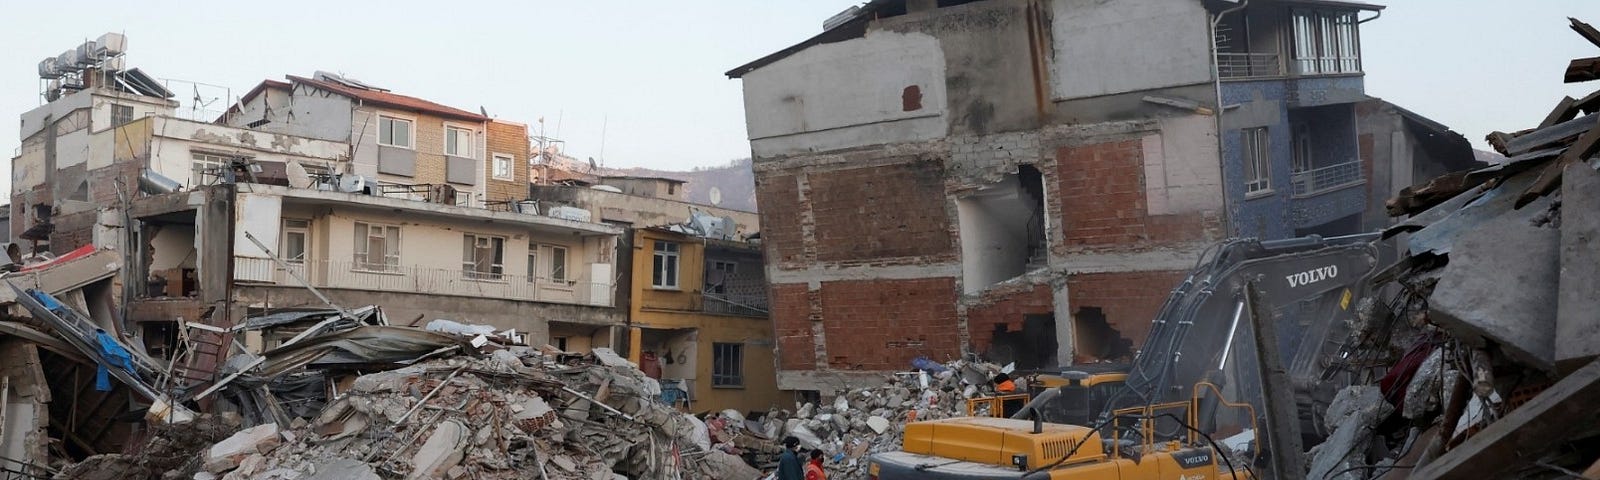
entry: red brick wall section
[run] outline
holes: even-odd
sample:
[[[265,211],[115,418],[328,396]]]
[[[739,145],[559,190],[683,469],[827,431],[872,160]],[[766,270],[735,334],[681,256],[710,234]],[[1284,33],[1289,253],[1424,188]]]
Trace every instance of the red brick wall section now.
[[[1110,326],[1120,332],[1121,336],[1132,341],[1133,348],[1138,349],[1148,334],[1152,321],[1171,292],[1187,275],[1187,271],[1149,271],[1084,274],[1072,275],[1068,281],[1068,295],[1074,319],[1084,307],[1099,307]]]
[[[816,368],[815,355],[815,343],[810,316],[811,312],[811,295],[806,284],[780,284],[771,286],[771,318],[774,325],[780,370],[812,370]]]
[[[899,370],[908,368],[912,359],[922,356],[941,361],[959,357],[960,349],[955,304],[957,293],[954,278],[945,277],[907,280],[875,280],[823,282],[821,291],[829,367],[843,370]]]
[[[815,173],[809,175],[811,204],[813,208],[818,260],[826,262],[870,261],[889,258],[934,256],[920,261],[954,259],[954,240],[950,230],[951,221],[945,207],[947,201],[942,168],[935,162],[918,162]]]
[[[1199,213],[1176,215],[1149,215],[1145,193],[1142,142],[1139,138],[1098,144],[1062,147],[1057,150],[1057,173],[1058,211],[1062,212],[1064,246],[1071,248],[1098,248],[1177,244],[1207,239],[1209,231],[1217,228],[1216,220]]]
[[[797,181],[795,175],[787,175],[758,176],[757,201],[759,208],[762,241],[768,246],[769,258],[780,267],[803,268],[804,252],[801,223],[803,207],[800,201]]]
[[[992,341],[995,325],[1006,324],[1008,331],[1021,331],[1025,315],[1048,314],[1054,312],[1053,299],[1053,288],[1048,284],[1038,284],[1024,289],[985,292],[980,304],[967,307],[967,320],[973,351],[985,353]]]

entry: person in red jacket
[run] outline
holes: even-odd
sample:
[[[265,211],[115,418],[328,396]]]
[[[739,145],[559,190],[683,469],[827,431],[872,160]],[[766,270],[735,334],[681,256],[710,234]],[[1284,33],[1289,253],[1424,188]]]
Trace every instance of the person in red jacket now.
[[[810,451],[809,459],[804,468],[804,476],[805,480],[826,480],[826,473],[823,467],[823,451],[819,449],[814,449]]]

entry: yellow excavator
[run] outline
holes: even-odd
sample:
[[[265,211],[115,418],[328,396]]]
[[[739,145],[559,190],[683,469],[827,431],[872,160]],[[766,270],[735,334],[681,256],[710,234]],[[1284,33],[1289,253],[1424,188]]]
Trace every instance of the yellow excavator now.
[[[907,423],[900,450],[871,455],[867,469],[873,480],[1077,479],[1098,480],[1234,480],[1295,477],[1304,458],[1300,442],[1320,439],[1305,412],[1319,411],[1332,394],[1329,363],[1336,363],[1354,314],[1353,301],[1364,293],[1376,268],[1379,254],[1372,235],[1324,238],[1314,236],[1281,241],[1229,240],[1208,251],[1163,305],[1142,348],[1126,371],[1091,373],[1072,371],[1034,377],[1034,386],[1043,388],[1012,416],[978,415],[938,420]],[[997,412],[1003,398],[976,401],[994,403],[982,411]],[[1227,434],[1223,444],[1213,439]]]

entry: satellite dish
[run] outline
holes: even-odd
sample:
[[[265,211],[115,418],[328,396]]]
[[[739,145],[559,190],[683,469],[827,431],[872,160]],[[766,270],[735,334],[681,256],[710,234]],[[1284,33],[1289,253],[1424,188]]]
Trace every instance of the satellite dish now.
[[[342,175],[339,179],[339,190],[343,192],[355,193],[364,191],[365,185],[365,178],[358,175]]]
[[[306,169],[299,162],[289,162],[286,166],[286,176],[291,187],[298,188],[308,188],[312,186],[312,180]]]
[[[711,187],[708,192],[709,200],[712,205],[720,206],[722,195],[720,189],[717,187]]]

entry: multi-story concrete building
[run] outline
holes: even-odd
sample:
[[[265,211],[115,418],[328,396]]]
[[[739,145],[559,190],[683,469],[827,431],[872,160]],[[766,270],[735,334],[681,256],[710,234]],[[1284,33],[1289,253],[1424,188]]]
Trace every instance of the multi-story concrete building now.
[[[1352,102],[1362,98],[1357,15],[1380,6],[1328,0],[1180,1],[875,0],[834,17],[812,38],[727,73],[743,80],[778,339],[780,388],[827,391],[849,378],[870,381],[921,356],[942,360],[973,352],[1024,368],[1130,358],[1166,296],[1207,246],[1229,234],[1281,238],[1297,233],[1354,231],[1345,218],[1365,209],[1365,171],[1359,163]]]

